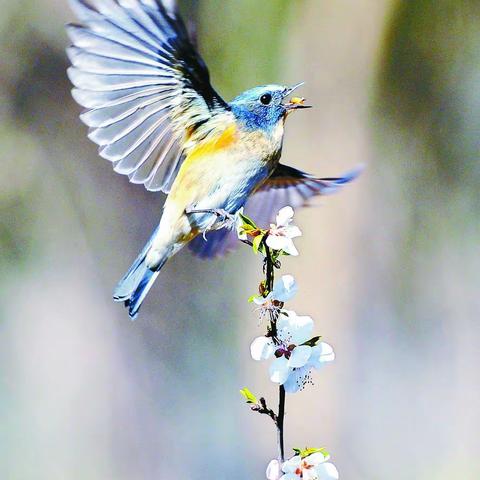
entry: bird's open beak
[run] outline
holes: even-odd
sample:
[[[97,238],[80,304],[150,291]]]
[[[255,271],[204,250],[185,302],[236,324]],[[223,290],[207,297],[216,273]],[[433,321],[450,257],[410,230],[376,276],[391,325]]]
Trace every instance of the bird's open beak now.
[[[305,105],[305,98],[301,97],[292,97],[289,102],[285,106],[288,113],[294,110],[313,108],[309,105]],[[284,97],[288,97],[292,93],[301,86],[305,84],[302,82],[297,84],[292,87],[288,88],[285,93]]]

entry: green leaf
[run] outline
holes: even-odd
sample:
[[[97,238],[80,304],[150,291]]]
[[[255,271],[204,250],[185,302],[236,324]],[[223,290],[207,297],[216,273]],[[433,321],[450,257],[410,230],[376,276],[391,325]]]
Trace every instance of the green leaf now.
[[[258,229],[257,225],[255,223],[252,219],[247,216],[243,214],[239,213],[239,217],[240,217],[244,225],[248,226],[247,230],[256,229]]]
[[[264,237],[263,235],[257,235],[253,240],[253,250],[256,255],[259,251],[261,251],[262,246],[262,242]]]
[[[277,251],[276,252],[275,250],[271,252],[271,261],[275,264],[276,264],[279,258],[282,254],[283,250]]]
[[[302,459],[303,459],[315,453],[322,453],[323,457],[328,457],[329,455],[325,448],[308,448],[302,449],[298,448],[294,448],[293,451],[294,451],[296,455],[300,455]]]
[[[243,388],[245,389],[240,390],[241,395],[246,399],[247,404],[257,404],[258,402],[257,398],[252,394],[248,388]]]
[[[312,347],[316,346],[321,338],[323,338],[320,336],[316,336],[301,345],[304,345]]]
[[[255,299],[261,297],[258,295],[253,295],[248,298],[248,303],[253,303]]]

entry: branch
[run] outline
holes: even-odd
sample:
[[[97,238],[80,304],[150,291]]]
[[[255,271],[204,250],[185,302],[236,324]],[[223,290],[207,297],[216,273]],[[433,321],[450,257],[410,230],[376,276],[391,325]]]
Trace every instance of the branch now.
[[[251,407],[252,411],[269,416],[274,422],[277,427],[278,427],[278,420],[277,416],[271,408],[270,410],[267,406],[266,401],[263,397],[259,399],[258,404],[255,405]]]
[[[279,457],[278,459],[281,464],[285,461],[284,442],[284,428],[285,406],[285,390],[282,384],[279,388],[279,410],[276,424],[277,424],[278,441]]]

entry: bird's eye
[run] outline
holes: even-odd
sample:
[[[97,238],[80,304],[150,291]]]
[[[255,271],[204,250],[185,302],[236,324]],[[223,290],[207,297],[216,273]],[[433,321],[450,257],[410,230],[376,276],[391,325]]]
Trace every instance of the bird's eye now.
[[[267,94],[263,94],[260,98],[260,102],[264,105],[268,105],[271,103],[272,99],[272,95],[268,93]]]

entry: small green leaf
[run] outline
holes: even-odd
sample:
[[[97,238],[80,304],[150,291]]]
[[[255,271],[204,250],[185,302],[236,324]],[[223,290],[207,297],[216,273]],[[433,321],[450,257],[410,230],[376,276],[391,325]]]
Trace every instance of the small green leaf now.
[[[300,455],[302,459],[303,459],[315,453],[321,453],[325,457],[329,457],[329,455],[325,448],[307,448],[303,449],[295,448],[292,450],[294,451],[296,455]]]
[[[252,229],[256,229],[258,228],[254,221],[252,219],[245,215],[241,213],[239,213],[239,217],[240,217],[244,225],[246,225],[250,227],[248,230]]]
[[[256,298],[259,298],[259,295],[253,295],[248,298],[248,303],[253,303]]]
[[[253,250],[256,255],[259,251],[261,251],[261,246],[264,236],[262,235],[257,235],[253,240]]]
[[[312,347],[316,346],[321,338],[323,338],[320,336],[316,336],[301,345],[304,345]]]
[[[323,449],[313,448],[308,448],[301,452],[302,459],[303,458],[305,458],[315,453],[323,453]]]
[[[245,388],[239,391],[246,400],[247,404],[257,404],[258,402],[257,398],[252,394],[248,388]]]
[[[329,452],[324,448],[321,448],[320,451],[327,460],[330,456]]]

